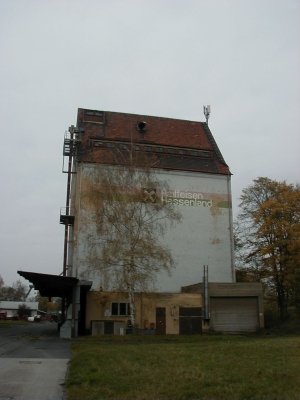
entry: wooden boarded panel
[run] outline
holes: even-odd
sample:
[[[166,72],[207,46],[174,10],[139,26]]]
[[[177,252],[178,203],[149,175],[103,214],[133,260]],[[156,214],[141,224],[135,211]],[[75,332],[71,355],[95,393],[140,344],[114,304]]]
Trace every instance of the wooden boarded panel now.
[[[182,335],[199,334],[203,333],[202,332],[202,311],[201,307],[180,307],[179,310],[179,334]]]
[[[156,333],[160,335],[165,335],[166,333],[166,309],[163,307],[157,307],[156,310]]]
[[[113,335],[114,333],[114,321],[104,321],[104,334],[108,334]]]

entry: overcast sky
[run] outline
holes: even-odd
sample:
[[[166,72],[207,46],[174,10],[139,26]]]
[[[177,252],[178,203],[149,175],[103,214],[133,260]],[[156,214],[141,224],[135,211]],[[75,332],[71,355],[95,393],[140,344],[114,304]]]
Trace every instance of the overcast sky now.
[[[241,191],[260,175],[293,183],[299,182],[300,160],[299,154],[300,98],[300,0],[0,0],[0,82],[1,144],[0,273],[7,285],[19,278],[17,269],[46,273],[62,273],[64,228],[59,223],[59,209],[65,204],[66,186],[66,175],[61,173],[63,136],[69,126],[75,123],[78,107],[160,116],[204,122],[203,105],[210,104],[212,109],[209,125],[221,151],[233,174],[232,181],[234,212],[235,216]]]

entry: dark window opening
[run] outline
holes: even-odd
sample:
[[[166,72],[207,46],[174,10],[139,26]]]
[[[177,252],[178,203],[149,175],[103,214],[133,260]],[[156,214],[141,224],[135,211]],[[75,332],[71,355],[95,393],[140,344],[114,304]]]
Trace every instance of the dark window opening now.
[[[127,315],[127,304],[125,303],[120,303],[119,306],[119,314],[122,315]]]
[[[130,313],[130,308],[129,303],[112,303],[111,312],[112,315],[117,316],[128,316]]]
[[[111,311],[112,315],[118,315],[118,303],[112,303],[112,309]]]

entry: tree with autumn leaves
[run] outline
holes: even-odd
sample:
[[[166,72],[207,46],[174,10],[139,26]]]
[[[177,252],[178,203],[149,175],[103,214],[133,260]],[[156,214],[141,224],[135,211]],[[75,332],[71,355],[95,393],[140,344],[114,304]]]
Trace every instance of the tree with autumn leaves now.
[[[284,320],[288,315],[288,306],[293,305],[300,311],[299,297],[300,285],[300,191],[299,185],[288,184],[284,181],[280,182],[264,177],[259,177],[253,181],[253,184],[243,190],[240,205],[241,210],[235,228],[235,233],[237,268],[239,274],[247,274],[247,280],[262,281],[270,293],[274,293],[277,301],[280,319]]]

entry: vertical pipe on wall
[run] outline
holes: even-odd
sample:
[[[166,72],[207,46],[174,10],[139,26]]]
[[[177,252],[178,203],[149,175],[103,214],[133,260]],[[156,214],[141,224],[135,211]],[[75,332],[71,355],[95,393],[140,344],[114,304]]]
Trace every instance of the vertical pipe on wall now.
[[[204,265],[203,268],[203,281],[204,299],[204,318],[205,320],[209,320],[210,319],[209,306],[209,302],[208,283],[208,265]]]
[[[233,229],[233,221],[232,206],[232,202],[231,183],[231,174],[227,175],[227,189],[228,193],[229,209],[229,228],[230,238],[230,242],[231,250],[230,248],[231,254],[231,264],[232,280],[233,284],[236,280],[235,276],[234,261],[234,248]]]
[[[69,128],[70,136],[70,150],[68,160],[67,181],[66,207],[66,215],[70,215],[70,201],[71,179],[72,172],[73,150],[74,130],[73,126]],[[67,276],[67,269],[68,247],[68,239],[69,227],[67,223],[65,224],[64,245],[63,270],[63,276]]]
[[[74,128],[72,125],[69,129],[70,135],[70,146],[68,158],[67,182],[66,207],[66,216],[70,215],[70,196],[71,180],[72,170],[73,152]],[[63,265],[63,270],[62,275],[66,277],[67,273],[68,248],[69,228],[68,219],[65,224],[64,241]],[[61,313],[62,311],[62,320],[64,321],[66,318],[66,307],[67,309],[66,300],[65,296],[62,300]]]

